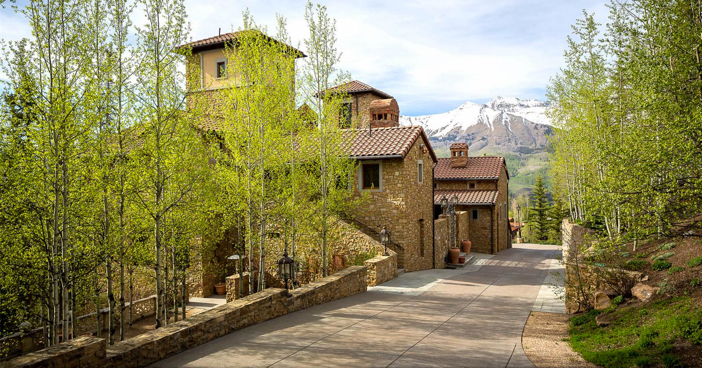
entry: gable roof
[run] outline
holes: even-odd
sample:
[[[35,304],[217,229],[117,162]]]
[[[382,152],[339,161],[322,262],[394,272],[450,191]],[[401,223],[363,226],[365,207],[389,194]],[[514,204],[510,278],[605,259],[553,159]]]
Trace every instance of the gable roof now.
[[[498,196],[499,191],[491,190],[434,190],[434,204],[440,204],[443,196],[449,198],[454,194],[457,196],[459,205],[494,205]]]
[[[455,168],[451,167],[451,158],[440,158],[435,168],[434,175],[434,180],[464,180],[499,179],[503,166],[509,178],[504,157],[496,156],[478,156],[476,157],[467,157],[467,165],[464,167],[459,167]]]
[[[178,46],[177,49],[188,47],[192,48],[193,53],[194,52],[204,51],[213,49],[224,48],[227,42],[231,43],[236,42],[236,40],[247,32],[255,32],[262,35],[268,39],[280,44],[285,45],[288,50],[292,50],[296,55],[296,58],[306,57],[306,55],[301,51],[295,48],[273,38],[257,30],[250,30],[248,31],[239,31],[226,33],[192,42]]]
[[[369,85],[364,83],[357,80],[354,80],[349,82],[336,86],[330,88],[326,90],[326,93],[332,94],[336,93],[340,93],[353,94],[370,92],[380,96],[386,99],[390,99],[394,97]]]
[[[343,144],[348,152],[350,157],[360,160],[387,158],[400,158],[404,159],[407,154],[417,139],[421,136],[427,148],[435,163],[437,160],[436,156],[422,127],[418,126],[403,126],[401,127],[391,127],[367,129],[345,129],[341,131]]]

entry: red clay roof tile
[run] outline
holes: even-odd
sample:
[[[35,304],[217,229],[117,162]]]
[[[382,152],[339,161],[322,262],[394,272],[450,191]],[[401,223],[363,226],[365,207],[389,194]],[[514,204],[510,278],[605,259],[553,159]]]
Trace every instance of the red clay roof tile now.
[[[342,130],[342,141],[346,144],[345,148],[351,157],[358,159],[370,159],[391,156],[396,156],[403,159],[409,151],[416,140],[422,136],[427,143],[428,141],[422,127],[416,126],[404,126],[402,127],[392,127],[368,129],[348,129]],[[436,157],[430,144],[426,146],[435,161]]]
[[[460,180],[483,179],[499,179],[502,167],[506,169],[504,157],[494,156],[482,156],[480,157],[467,157],[467,166],[453,168],[451,165],[451,158],[440,158],[435,168],[434,175],[434,180]]]
[[[457,196],[459,205],[494,205],[498,196],[498,191],[478,190],[434,190],[434,204],[441,204],[442,197],[450,198],[454,194]]]
[[[387,99],[393,98],[394,97],[369,85],[364,83],[357,80],[354,80],[328,89],[327,88],[326,92],[331,94],[339,92],[350,94],[369,92],[372,92],[378,95]]]

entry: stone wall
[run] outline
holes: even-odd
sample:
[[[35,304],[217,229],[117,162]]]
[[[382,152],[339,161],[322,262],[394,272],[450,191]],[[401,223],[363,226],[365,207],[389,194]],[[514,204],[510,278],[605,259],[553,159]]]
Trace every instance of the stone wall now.
[[[361,93],[348,96],[352,103],[352,120],[355,128],[367,128],[371,121],[370,110],[370,105],[372,101],[385,98],[386,97],[381,97],[371,92]]]
[[[493,180],[437,180],[438,187],[435,189],[446,190],[499,190],[497,187],[497,182]],[[476,186],[475,189],[469,189],[469,183],[475,183]]]
[[[593,307],[595,293],[602,292],[608,295],[615,296],[621,294],[626,296],[630,295],[631,289],[635,284],[641,281],[644,275],[638,272],[586,264],[576,264],[573,262],[565,263],[565,296],[566,312],[571,314],[573,313],[587,311]]]
[[[440,215],[440,219],[434,220],[434,268],[446,268],[446,256],[448,255],[449,247],[449,239],[450,235],[449,228],[449,220],[445,215]]]
[[[361,266],[353,266],[322,279],[303,286],[287,294],[284,289],[272,288],[220,306],[156,330],[150,331],[106,348],[104,339],[89,337],[82,337],[75,340],[17,358],[6,363],[8,368],[23,367],[44,367],[61,368],[86,367],[129,368],[144,367],[163,359],[246,327],[306,308],[366,291],[367,287],[367,269]]]
[[[468,215],[469,226],[469,239],[472,243],[472,251],[491,254],[493,251],[493,242],[492,238],[493,224],[491,220],[493,216],[493,206],[459,206],[461,209],[466,211]],[[478,217],[477,219],[473,219],[473,211],[477,211]]]
[[[509,209],[509,205],[508,180],[506,170],[502,168],[499,180],[497,184],[498,195],[493,216],[496,225],[493,229],[493,237],[495,240],[495,251],[498,252],[507,249],[511,247],[511,236],[508,213]]]
[[[464,211],[456,211],[456,238],[457,246],[462,248],[461,241],[464,240],[470,240],[468,212]]]
[[[398,260],[403,265],[406,271],[414,271],[432,268],[433,198],[433,177],[432,172],[433,160],[430,154],[422,151],[420,144],[429,145],[420,137],[415,142],[404,159],[383,160],[381,164],[382,190],[363,191],[367,194],[367,201],[357,207],[352,215],[355,219],[376,231],[380,232],[385,225],[391,233],[392,241],[400,245],[403,249],[404,260]],[[423,183],[418,182],[418,160],[423,160]],[[358,174],[354,178],[354,189],[358,196]]]
[[[389,256],[380,255],[365,261],[364,265],[367,269],[367,286],[376,286],[397,277],[397,254],[391,250],[388,250]]]
[[[68,367],[75,368],[90,368],[103,366],[105,364],[106,350],[106,339],[89,336],[82,336],[73,340],[13,359],[0,365],[4,368],[41,368],[45,367],[58,368]]]
[[[573,246],[577,246],[581,249],[586,249],[585,242],[589,242],[588,237],[594,235],[594,231],[572,222],[568,218],[564,218],[561,225],[562,237],[562,243],[563,261],[568,262],[571,257],[570,256],[574,250]]]

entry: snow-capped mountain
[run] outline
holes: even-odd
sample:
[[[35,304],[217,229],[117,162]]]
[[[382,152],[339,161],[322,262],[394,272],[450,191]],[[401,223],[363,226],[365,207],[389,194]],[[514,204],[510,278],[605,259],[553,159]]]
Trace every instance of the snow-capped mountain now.
[[[494,152],[520,152],[527,153],[544,149],[547,142],[546,136],[550,133],[550,122],[545,113],[548,107],[546,103],[536,100],[524,100],[513,97],[498,97],[485,104],[478,104],[471,102],[467,102],[455,109],[444,113],[414,117],[410,116],[401,116],[400,125],[418,125],[423,127],[430,139],[435,150],[442,152],[453,142],[465,142],[469,144],[473,153],[482,150]]]

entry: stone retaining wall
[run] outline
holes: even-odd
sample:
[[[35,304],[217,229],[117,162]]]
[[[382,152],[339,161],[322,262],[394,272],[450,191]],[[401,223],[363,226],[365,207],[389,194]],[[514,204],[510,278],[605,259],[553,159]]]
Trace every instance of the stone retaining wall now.
[[[29,367],[45,367],[60,368],[87,367],[130,368],[143,367],[243,328],[303,309],[366,291],[367,287],[367,268],[362,266],[353,266],[320,280],[310,283],[290,292],[288,297],[284,289],[272,288],[225,304],[162,328],[154,330],[105,348],[105,339],[90,337],[83,337],[9,361],[2,368]]]
[[[82,336],[73,340],[63,343],[32,353],[14,359],[4,363],[0,363],[0,367],[7,368],[32,368],[49,367],[53,368],[66,367],[99,367],[105,365],[106,349],[106,339],[89,336]]]
[[[389,255],[387,256],[381,255],[365,261],[364,264],[367,269],[367,286],[376,286],[397,277],[397,254],[391,250],[388,250]]]

